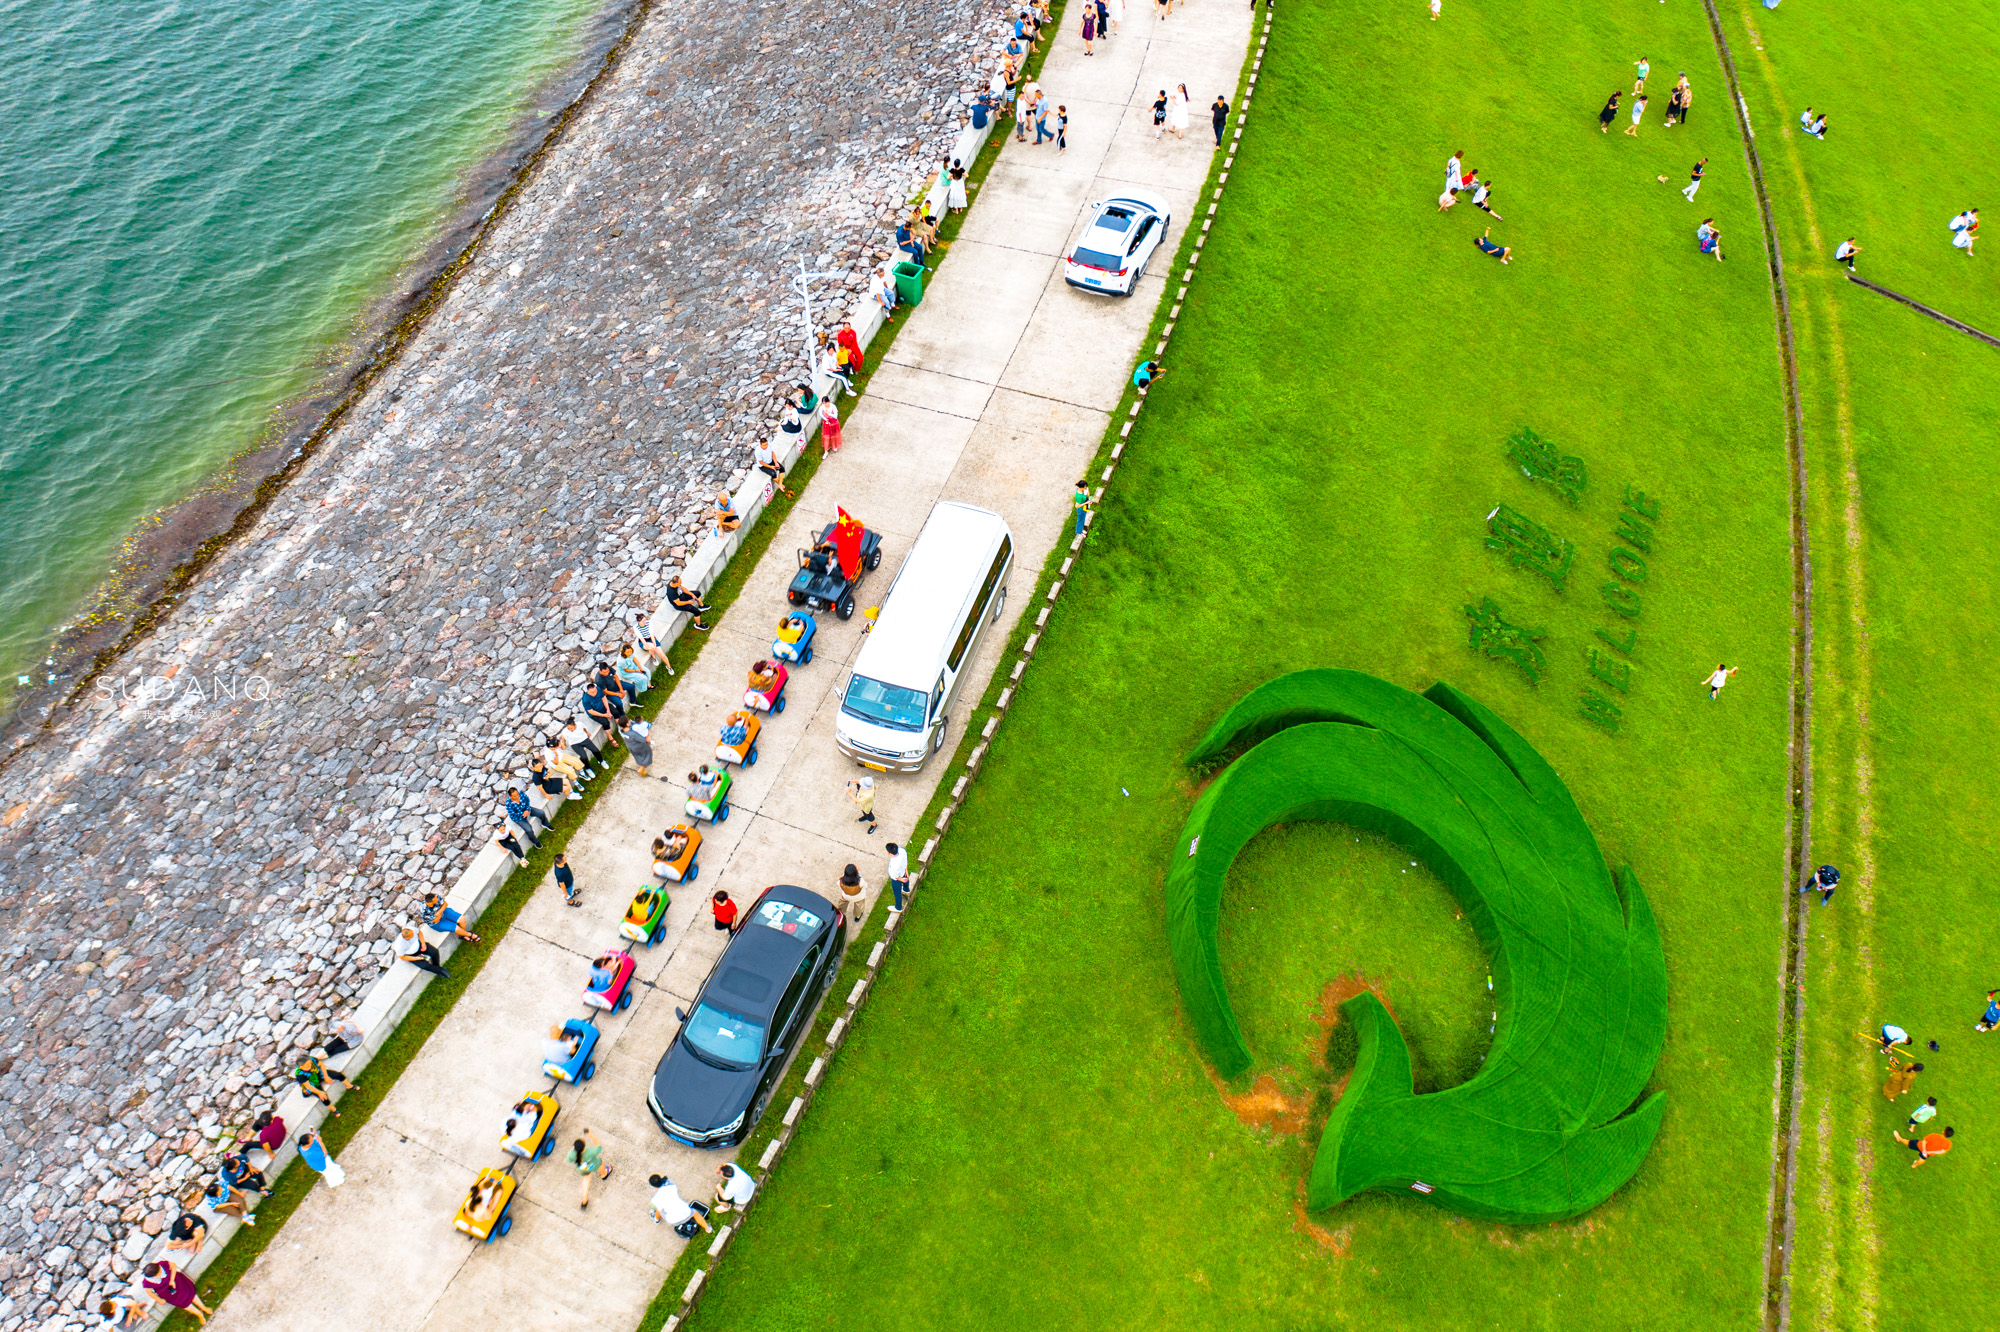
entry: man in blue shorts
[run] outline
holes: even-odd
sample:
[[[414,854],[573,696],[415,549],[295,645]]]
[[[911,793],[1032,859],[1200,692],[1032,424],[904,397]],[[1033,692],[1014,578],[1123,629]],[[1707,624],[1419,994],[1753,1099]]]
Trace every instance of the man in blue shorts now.
[[[1987,991],[1985,1012],[1975,1027],[1976,1032],[1990,1032],[2000,1026],[2000,989]]]

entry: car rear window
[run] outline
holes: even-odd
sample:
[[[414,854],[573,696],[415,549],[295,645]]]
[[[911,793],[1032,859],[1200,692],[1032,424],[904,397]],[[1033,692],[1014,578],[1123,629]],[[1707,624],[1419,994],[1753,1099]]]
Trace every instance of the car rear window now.
[[[1124,268],[1124,260],[1118,255],[1102,253],[1080,245],[1072,254],[1072,261],[1079,264],[1115,273]]]
[[[809,935],[823,923],[823,918],[802,906],[788,902],[767,901],[759,905],[753,916],[755,923],[789,934]]]

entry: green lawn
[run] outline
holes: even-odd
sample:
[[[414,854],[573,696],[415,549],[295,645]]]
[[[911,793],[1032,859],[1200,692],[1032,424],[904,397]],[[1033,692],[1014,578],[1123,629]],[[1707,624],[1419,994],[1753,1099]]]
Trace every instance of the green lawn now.
[[[848,1047],[699,1310],[702,1328],[866,1328],[1752,1327],[1760,1316],[1782,940],[1789,598],[1784,422],[1772,309],[1747,173],[1701,10],[1534,0],[1501,8],[1340,3],[1281,8],[1251,127],[1157,388],[1015,702]],[[1389,843],[1333,826],[1284,827],[1255,842],[1233,872],[1221,949],[1259,1068],[1218,1088],[1181,1017],[1162,925],[1161,880],[1196,788],[1183,757],[1225,707],[1274,674],[1315,665],[1359,667],[1416,690],[1450,679],[1516,726],[1563,774],[1613,864],[1631,863],[1661,920],[1670,974],[1671,1026],[1654,1085],[1670,1093],[1661,1138],[1631,1186],[1579,1222],[1527,1228],[1467,1223],[1410,1198],[1369,1196],[1308,1219],[1300,1205],[1314,1137],[1351,1046],[1316,1017],[1341,983],[1377,985],[1409,1035],[1422,1087],[1450,1086],[1476,1069],[1490,1020],[1484,959],[1444,889]],[[1628,483],[1661,506],[1635,620],[1599,599]],[[1485,549],[1486,515],[1503,503],[1575,543],[1566,591]],[[1513,623],[1547,627],[1542,682],[1469,649],[1464,605],[1491,596]],[[1637,634],[1619,733],[1608,735],[1578,714],[1597,631]],[[1472,248],[1485,216],[1434,206],[1450,150],[1499,181],[1497,234],[1518,256],[1504,268]],[[1512,467],[1505,444],[1526,427],[1588,464],[1590,483],[1576,507]],[[1640,139],[1597,134],[1595,110],[1645,53],[1660,95]],[[1690,127],[1661,130],[1664,89],[1685,68],[1705,96]],[[1694,223],[1712,214],[1728,236],[1729,262],[1695,254]],[[1717,703],[1698,684],[1719,659],[1743,669]],[[1698,207],[1677,192],[1701,155],[1713,159]]]
[[[1985,160],[2000,120],[1982,100],[1963,97],[1960,73],[2000,54],[2000,11],[1900,5],[1869,13],[1863,31],[1818,7],[1786,5],[1774,12],[1728,6],[1728,26],[1768,164],[1796,304],[1815,488],[1813,534],[1819,575],[1815,859],[1842,864],[1848,887],[1815,921],[1809,967],[1806,1075],[1794,1280],[1795,1327],[1976,1327],[1992,1301],[1978,1255],[1996,1235],[1990,1184],[2000,1149],[1983,1111],[2000,1097],[2000,1037],[1972,1033],[1984,990],[2000,984],[2000,922],[1969,902],[1991,860],[1986,838],[2000,795],[1988,755],[2000,710],[1988,685],[1996,610],[1990,575],[2000,551],[1990,523],[1991,399],[2000,382],[2000,352],[1850,283],[1830,259],[1834,245],[1850,234],[1863,246],[1859,274],[1999,334],[2000,296],[1988,255],[1953,250],[1945,220],[1981,200]],[[1883,1065],[1854,1034],[1888,1019],[1939,1045],[1912,1095],[1892,1108],[1878,1094]],[[1958,1132],[1952,1154],[1917,1171],[1889,1135],[1926,1094]],[[1830,116],[1824,143],[1797,133],[1797,115],[1809,103]]]

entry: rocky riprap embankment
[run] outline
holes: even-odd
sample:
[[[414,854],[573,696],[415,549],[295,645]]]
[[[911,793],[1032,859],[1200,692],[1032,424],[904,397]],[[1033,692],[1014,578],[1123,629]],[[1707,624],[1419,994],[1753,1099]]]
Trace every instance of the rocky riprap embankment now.
[[[789,282],[798,260],[848,277],[815,287],[823,316],[850,299],[887,249],[886,224],[963,122],[963,100],[1003,41],[1005,5],[949,0],[933,10],[788,4],[659,8],[405,357],[240,545],[218,561],[161,626],[117,666],[98,705],[75,714],[0,776],[0,911],[7,957],[0,1040],[0,1329],[73,1323],[86,1300],[115,1285],[212,1165],[228,1133],[283,1089],[284,1057],[308,1043],[383,970],[387,941],[423,890],[452,881],[483,842],[508,772],[571,700],[594,645],[618,636],[622,608],[647,609],[695,540],[704,497],[747,465],[747,444],[776,417],[777,391],[801,370],[799,307]]]

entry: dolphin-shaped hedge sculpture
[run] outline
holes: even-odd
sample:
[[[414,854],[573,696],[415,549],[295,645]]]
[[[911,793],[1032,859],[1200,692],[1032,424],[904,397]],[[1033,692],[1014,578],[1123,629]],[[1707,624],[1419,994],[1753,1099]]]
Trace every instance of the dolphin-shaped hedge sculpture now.
[[[1266,827],[1308,819],[1335,821],[1383,833],[1423,861],[1452,891],[1491,957],[1498,1013],[1491,1049],[1478,1075],[1449,1091],[1415,1095],[1409,1050],[1377,997],[1365,992],[1341,1005],[1359,1035],[1357,1063],[1320,1141],[1308,1184],[1308,1208],[1325,1209],[1368,1189],[1411,1190],[1458,1214],[1519,1223],[1565,1220],[1595,1207],[1634,1175],[1660,1127],[1663,1093],[1640,1098],[1661,1052],[1666,1024],[1666,977],[1661,938],[1645,897],[1628,868],[1614,878],[1566,786],[1535,749],[1482,705],[1441,682],[1420,696],[1359,671],[1315,670],[1285,675],[1252,691],[1214,725],[1189,760],[1205,768],[1243,750],[1202,793],[1186,823],[1166,885],[1168,935],[1186,1011],[1209,1058],[1225,1078],[1245,1073],[1253,1060],[1232,1009],[1220,967],[1216,924],[1228,869],[1242,847]]]

